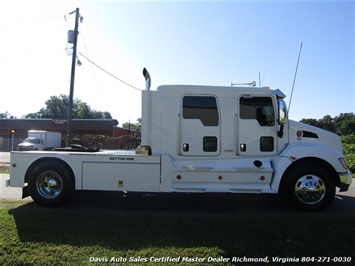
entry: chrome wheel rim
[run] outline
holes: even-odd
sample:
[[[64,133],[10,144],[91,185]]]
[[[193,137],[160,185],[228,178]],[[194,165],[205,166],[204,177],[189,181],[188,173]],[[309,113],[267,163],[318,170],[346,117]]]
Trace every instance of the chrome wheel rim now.
[[[60,175],[57,173],[53,171],[46,171],[42,173],[41,173],[37,180],[36,184],[37,192],[43,197],[47,199],[53,199],[57,197],[61,192],[63,188],[63,181]]]
[[[297,181],[295,185],[295,194],[299,201],[300,201],[305,204],[309,205],[313,205],[318,203],[321,202],[325,195],[326,191],[326,187],[324,181],[319,177],[315,175],[305,175],[300,178]]]

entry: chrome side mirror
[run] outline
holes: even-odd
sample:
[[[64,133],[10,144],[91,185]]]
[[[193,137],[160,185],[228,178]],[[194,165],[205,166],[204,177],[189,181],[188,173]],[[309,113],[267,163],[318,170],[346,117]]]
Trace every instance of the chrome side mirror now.
[[[279,107],[278,118],[278,122],[281,126],[282,125],[286,124],[288,120],[287,113],[287,108],[286,104],[284,100],[279,100],[278,103]]]

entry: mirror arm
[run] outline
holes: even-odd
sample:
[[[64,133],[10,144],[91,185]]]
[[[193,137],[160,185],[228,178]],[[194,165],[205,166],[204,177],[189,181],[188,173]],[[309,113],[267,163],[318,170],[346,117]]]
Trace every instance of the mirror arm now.
[[[284,125],[282,125],[284,124],[280,125],[280,129],[277,134],[279,138],[282,138],[284,133],[283,131],[284,129]]]

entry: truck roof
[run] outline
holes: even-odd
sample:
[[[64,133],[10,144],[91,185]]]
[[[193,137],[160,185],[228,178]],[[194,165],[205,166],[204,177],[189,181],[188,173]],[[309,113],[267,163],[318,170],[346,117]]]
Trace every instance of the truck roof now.
[[[270,89],[267,87],[243,87],[221,86],[213,86],[191,85],[162,85],[157,88],[157,91],[163,96],[178,97],[184,94],[212,94],[217,95],[221,97],[235,97],[237,92],[237,95],[247,94],[262,95],[271,95],[275,94],[279,98],[284,98],[286,97],[279,89],[275,90]]]

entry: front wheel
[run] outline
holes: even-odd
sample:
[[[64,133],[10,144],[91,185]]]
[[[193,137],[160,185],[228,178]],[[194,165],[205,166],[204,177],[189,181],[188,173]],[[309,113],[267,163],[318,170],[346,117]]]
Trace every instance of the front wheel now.
[[[331,175],[322,167],[311,165],[306,165],[304,166],[300,166],[287,176],[286,175],[287,180],[285,181],[283,189],[290,202],[297,208],[303,211],[319,211],[324,209],[330,205],[334,198],[335,194],[335,182]]]
[[[55,207],[61,205],[71,197],[75,189],[74,183],[74,179],[70,171],[62,163],[54,161],[45,161],[36,166],[32,172],[29,177],[28,183],[29,189],[30,194],[34,201],[43,206],[50,207]]]

